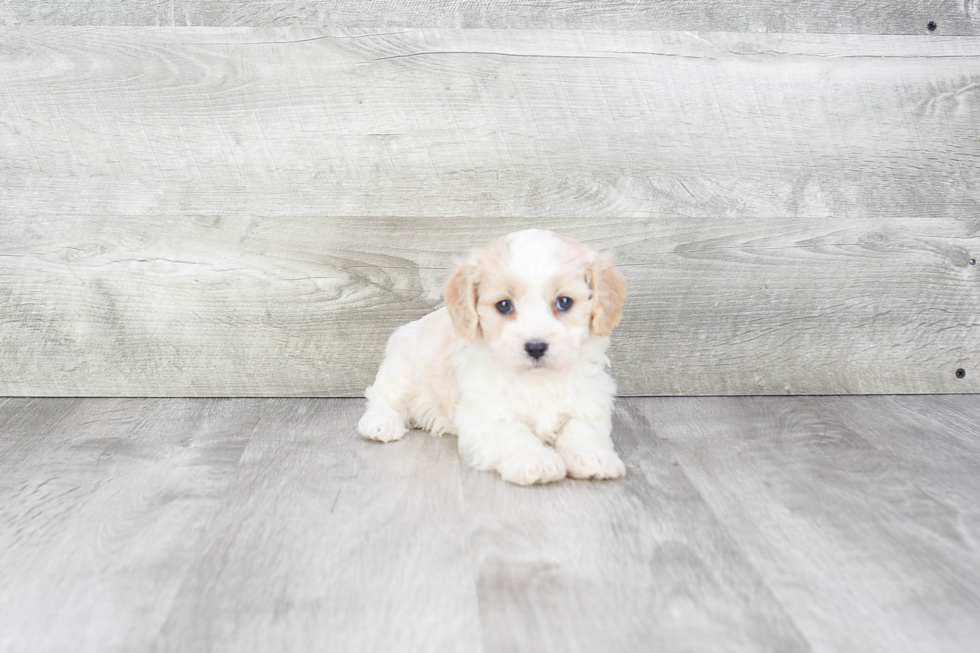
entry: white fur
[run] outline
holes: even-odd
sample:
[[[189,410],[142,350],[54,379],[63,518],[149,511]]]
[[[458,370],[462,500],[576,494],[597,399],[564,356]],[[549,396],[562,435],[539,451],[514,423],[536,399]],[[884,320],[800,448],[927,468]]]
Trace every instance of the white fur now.
[[[393,332],[375,382],[366,392],[368,407],[357,428],[365,438],[386,442],[402,438],[410,425],[430,431],[434,435],[457,434],[460,453],[476,468],[497,471],[505,480],[524,485],[557,481],[567,476],[598,479],[622,477],[626,468],[615,452],[610,435],[615,383],[607,371],[609,337],[594,335],[588,326],[559,320],[545,292],[548,281],[565,271],[569,244],[548,231],[530,230],[507,236],[509,254],[501,269],[521,280],[528,291],[515,300],[516,314],[490,341],[481,335],[470,343],[456,334],[449,312],[444,307]],[[540,362],[531,358],[523,348],[530,339],[548,342],[548,350]],[[582,289],[588,288],[583,274]]]

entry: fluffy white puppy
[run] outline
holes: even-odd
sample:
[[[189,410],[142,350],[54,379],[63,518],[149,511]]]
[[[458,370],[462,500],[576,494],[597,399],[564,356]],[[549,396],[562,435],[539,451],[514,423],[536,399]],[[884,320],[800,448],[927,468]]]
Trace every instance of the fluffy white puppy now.
[[[456,434],[460,452],[477,468],[497,471],[506,481],[524,485],[556,481],[566,477],[600,479],[621,477],[626,471],[610,439],[615,383],[607,372],[609,333],[619,323],[627,282],[607,254],[600,255],[577,241],[544,230],[526,230],[504,236],[456,263],[443,289],[447,306],[400,328],[392,334],[374,384],[366,390],[368,406],[357,427],[365,438],[386,442],[402,438],[410,426],[428,430],[434,435]]]

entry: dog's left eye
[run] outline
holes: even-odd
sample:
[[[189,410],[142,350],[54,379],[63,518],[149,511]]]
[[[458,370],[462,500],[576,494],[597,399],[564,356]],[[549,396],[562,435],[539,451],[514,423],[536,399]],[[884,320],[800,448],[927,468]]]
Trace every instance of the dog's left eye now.
[[[513,311],[513,307],[512,303],[508,300],[502,300],[496,304],[496,309],[502,314],[508,314]]]
[[[571,298],[562,296],[558,298],[556,302],[556,306],[559,311],[566,311],[570,309],[574,301]]]

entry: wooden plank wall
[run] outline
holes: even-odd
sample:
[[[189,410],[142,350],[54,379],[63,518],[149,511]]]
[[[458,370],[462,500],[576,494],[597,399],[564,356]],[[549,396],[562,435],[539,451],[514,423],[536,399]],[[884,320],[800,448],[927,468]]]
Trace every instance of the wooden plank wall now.
[[[379,1],[354,3],[196,3],[0,2],[0,125],[0,395],[357,396],[374,375],[388,332],[438,306],[444,269],[453,255],[514,229],[545,226],[617,252],[631,288],[624,325],[614,334],[613,367],[623,395],[980,392],[980,6],[976,2],[798,3],[571,2],[397,3]]]
[[[921,34],[932,21],[937,33],[949,35],[980,35],[980,3],[976,0],[900,0],[867,2],[859,0],[748,0],[736,3],[723,0],[559,0],[481,0],[477,3],[458,0],[432,0],[409,2],[402,0],[337,0],[330,2],[305,0],[0,0],[0,25],[199,26],[293,26],[347,28],[435,28],[596,29],[737,32],[856,34]]]

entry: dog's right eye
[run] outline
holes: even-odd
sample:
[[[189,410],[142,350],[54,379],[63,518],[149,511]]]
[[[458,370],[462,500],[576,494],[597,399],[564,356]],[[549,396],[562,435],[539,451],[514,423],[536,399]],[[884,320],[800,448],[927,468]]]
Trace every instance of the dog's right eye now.
[[[513,306],[510,300],[502,300],[495,305],[497,310],[502,314],[510,314],[513,310]]]

